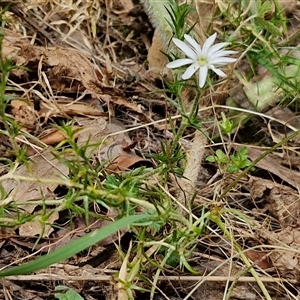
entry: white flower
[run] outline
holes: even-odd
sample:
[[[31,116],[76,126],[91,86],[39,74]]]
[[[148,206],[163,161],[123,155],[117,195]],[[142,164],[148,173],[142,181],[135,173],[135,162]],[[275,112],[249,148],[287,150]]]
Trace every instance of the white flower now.
[[[236,59],[227,57],[228,55],[236,53],[236,51],[226,50],[221,49],[225,47],[230,43],[224,42],[213,45],[217,35],[217,33],[213,33],[205,42],[202,48],[192,37],[186,34],[184,36],[185,42],[182,41],[176,38],[172,39],[175,44],[188,58],[178,59],[167,64],[166,67],[171,68],[177,68],[186,65],[190,64],[190,65],[183,74],[181,78],[185,80],[188,79],[199,69],[199,87],[202,88],[205,83],[209,69],[213,70],[216,74],[222,77],[226,77],[226,74],[221,70],[216,68],[216,66],[220,66],[228,64],[236,61]]]

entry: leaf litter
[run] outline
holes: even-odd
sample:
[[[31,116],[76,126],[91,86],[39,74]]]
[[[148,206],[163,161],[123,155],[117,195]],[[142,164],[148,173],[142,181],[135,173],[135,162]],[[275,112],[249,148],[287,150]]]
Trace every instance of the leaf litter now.
[[[30,140],[26,145],[30,159],[29,164],[20,166],[10,178],[1,182],[7,198],[3,200],[2,205],[16,203],[22,211],[33,215],[32,219],[5,232],[1,249],[4,253],[12,244],[16,253],[22,249],[25,259],[29,248],[50,251],[84,234],[88,230],[99,228],[112,221],[117,213],[113,209],[101,213],[102,218],[90,219],[88,225],[84,218],[74,216],[72,224],[62,225],[63,218],[60,209],[44,210],[43,203],[61,203],[57,191],[62,187],[47,180],[68,179],[69,170],[57,157],[55,146],[68,138],[63,131],[52,126],[60,119],[75,122],[72,128],[77,145],[82,146],[90,143],[86,154],[90,157],[96,157],[106,165],[105,171],[110,174],[118,174],[138,166],[153,167],[153,162],[135,154],[136,144],[127,133],[127,124],[147,124],[165,116],[151,110],[149,102],[155,103],[161,111],[165,111],[164,99],[145,98],[145,93],[157,88],[153,79],[161,75],[170,76],[164,69],[165,57],[157,52],[163,42],[156,33],[151,43],[151,27],[148,22],[148,34],[137,35],[133,26],[125,38],[120,35],[118,24],[119,19],[125,25],[138,23],[142,9],[128,0],[110,1],[111,7],[105,7],[106,1],[91,1],[85,5],[81,3],[68,3],[69,7],[62,8],[58,1],[41,5],[32,0],[27,7],[15,2],[11,9],[18,19],[15,28],[5,29],[2,50],[3,57],[11,59],[18,68],[11,71],[11,83],[16,100],[11,101],[9,113],[29,136]],[[248,176],[239,183],[227,199],[227,204],[234,208],[242,208],[254,220],[258,220],[257,228],[248,231],[234,222],[230,225],[236,237],[243,239],[247,256],[257,268],[291,282],[299,276],[298,252],[300,248],[298,231],[299,207],[299,160],[291,148],[281,152],[277,151],[261,160],[256,166],[263,175]],[[235,261],[224,263],[231,255],[232,250],[223,237],[203,237],[191,258],[201,272],[219,276],[240,276],[246,273]],[[188,196],[192,198],[193,190],[199,189],[196,202],[205,203],[205,192],[210,201],[214,201],[216,182],[196,182],[200,172],[213,173],[211,166],[204,164],[196,170],[187,170],[186,177],[192,181]],[[206,18],[202,18],[197,31],[200,39],[204,37],[217,2],[199,1],[190,22],[206,11]],[[192,294],[195,299],[222,299],[225,285],[207,281]],[[72,274],[94,276],[105,271],[89,264],[76,268],[76,262],[71,261],[62,266],[58,266],[54,272],[58,274],[72,268],[65,276]],[[184,271],[170,269],[170,274],[175,271],[181,276],[182,280],[158,285],[174,299],[177,288],[186,295],[190,292],[192,283],[184,280]],[[256,299],[260,297],[256,284],[240,282],[232,291],[233,299]],[[21,285],[2,286],[12,295],[39,299],[37,288],[31,296]],[[120,241],[125,231],[110,237],[100,245],[95,245],[95,256],[101,256],[106,246]],[[120,279],[126,279],[127,275],[119,262],[113,262],[113,255],[101,264],[104,270],[108,265],[122,271]],[[108,292],[100,292],[108,299],[112,299],[115,292],[124,295],[123,290],[115,284],[108,284]],[[192,155],[190,162],[202,160],[207,141],[202,141],[201,150]],[[249,147],[248,152],[250,160],[255,160],[264,151]],[[290,5],[285,5],[284,1],[278,1],[286,13],[294,13],[295,0]],[[144,67],[140,48],[148,48],[149,65]],[[89,287],[80,283],[74,286],[79,290],[83,290],[89,299],[99,299],[88,295]],[[107,29],[105,38],[96,37],[96,27]],[[105,20],[99,21],[101,15],[111,18],[113,26],[107,27]],[[222,101],[224,91],[219,86],[214,96]],[[168,126],[155,126],[159,136]],[[16,180],[23,177],[41,179],[38,181]],[[274,292],[274,299],[285,299],[280,293]],[[5,146],[10,143],[4,136],[0,143]],[[241,103],[250,103],[243,93]],[[282,134],[277,127],[273,128],[273,134]],[[43,38],[49,42],[50,47],[44,47]],[[45,213],[49,215],[46,221],[40,219]],[[291,114],[287,113],[279,119],[290,118]],[[188,154],[191,139],[186,142]],[[221,183],[226,185],[226,180],[235,180],[228,177]],[[105,284],[99,284],[100,289],[105,290]],[[36,237],[42,239],[37,245]],[[180,191],[179,197],[186,197]],[[200,159],[194,156],[200,153]],[[6,235],[14,237],[5,239]]]

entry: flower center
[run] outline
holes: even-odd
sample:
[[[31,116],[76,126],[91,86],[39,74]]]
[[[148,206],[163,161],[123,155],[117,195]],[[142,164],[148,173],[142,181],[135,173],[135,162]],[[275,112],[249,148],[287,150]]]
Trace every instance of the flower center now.
[[[198,60],[199,64],[201,67],[206,65],[207,63],[207,61],[205,57],[200,57]]]

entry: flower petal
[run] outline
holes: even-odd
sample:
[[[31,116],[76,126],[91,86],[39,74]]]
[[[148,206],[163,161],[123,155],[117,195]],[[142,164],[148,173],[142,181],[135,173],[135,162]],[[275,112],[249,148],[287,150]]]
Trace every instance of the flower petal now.
[[[205,57],[207,54],[209,49],[213,44],[216,38],[217,34],[218,33],[215,33],[209,37],[205,42],[202,48],[202,53]]]
[[[226,57],[213,57],[213,58],[209,60],[209,64],[225,65],[231,63],[235,62],[238,59]]]
[[[202,67],[200,67],[199,76],[199,86],[201,89],[204,85],[206,81],[208,71],[208,67],[206,65]]]
[[[194,50],[187,45],[187,44],[180,40],[176,38],[173,38],[172,40],[174,43],[185,55],[194,60],[197,60],[197,55]]]
[[[187,42],[192,46],[198,55],[202,54],[201,53],[201,46],[189,35],[185,34],[184,37]]]
[[[210,47],[208,51],[207,55],[211,55],[216,52],[222,48],[226,47],[229,43],[225,42],[221,43],[218,43]]]
[[[187,59],[187,58],[185,59],[178,59],[168,63],[166,66],[168,68],[176,68],[189,64],[191,64],[195,61],[191,59]]]
[[[226,77],[227,76],[222,70],[218,69],[216,69],[213,65],[209,67],[211,68],[210,69],[215,72],[215,73],[221,77]]]
[[[216,52],[211,54],[208,54],[208,57],[214,58],[215,57],[226,56],[237,53],[237,51],[229,50],[220,50]]]
[[[192,65],[188,67],[182,76],[182,79],[185,80],[190,78],[199,68],[199,64],[193,63]]]

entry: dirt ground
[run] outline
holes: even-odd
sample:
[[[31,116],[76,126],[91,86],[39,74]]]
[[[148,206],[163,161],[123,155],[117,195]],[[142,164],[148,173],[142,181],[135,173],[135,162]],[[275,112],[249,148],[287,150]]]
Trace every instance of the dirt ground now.
[[[164,42],[156,34],[143,5],[134,0],[32,1],[0,1],[0,8],[8,10],[1,16],[5,23],[1,47],[2,58],[11,58],[11,63],[20,67],[10,70],[6,97],[18,97],[24,100],[12,100],[6,111],[7,115],[18,123],[30,138],[17,139],[18,144],[26,145],[26,156],[35,157],[31,169],[36,177],[54,179],[58,170],[61,175],[67,176],[71,170],[48,152],[35,156],[47,147],[53,147],[65,140],[65,135],[54,126],[68,121],[71,125],[78,145],[96,141],[107,135],[106,145],[93,155],[104,160],[113,155],[118,157],[107,171],[116,173],[141,166],[155,168],[155,164],[148,156],[161,153],[162,145],[172,137],[172,128],[169,123],[172,117],[175,128],[179,122],[178,110],[167,100],[169,94],[163,91],[166,87],[162,78],[172,80],[172,76],[165,66],[167,58],[160,50]],[[147,262],[133,281],[134,288],[132,299],[193,299],[222,300],[230,287],[230,299],[240,300],[265,299],[260,286],[240,260],[237,249],[242,252],[255,268],[273,300],[300,299],[299,268],[300,239],[299,224],[300,208],[299,201],[300,165],[298,136],[277,147],[272,147],[300,128],[296,103],[285,109],[276,103],[264,110],[262,116],[257,114],[235,132],[230,151],[236,151],[247,144],[249,160],[253,161],[262,156],[255,165],[255,170],[247,173],[221,174],[216,165],[203,160],[197,179],[193,214],[199,217],[203,208],[217,210],[221,206],[229,210],[223,220],[234,241],[230,241],[216,224],[210,224],[205,234],[200,235],[188,262],[198,274],[193,274],[178,264],[165,265],[156,279],[156,271],[164,259],[161,251],[152,256],[156,264]],[[133,233],[125,231],[112,236],[65,261],[31,274],[17,275],[1,279],[0,299],[45,300],[56,299],[56,286],[67,286],[87,300],[113,299],[124,300],[131,298],[123,296],[115,274],[123,267],[117,245],[125,253],[130,249]],[[74,228],[70,229],[68,212],[51,213],[40,239],[41,224],[29,219],[18,224],[7,223],[1,210],[0,268],[21,263],[60,247],[86,233],[85,217],[72,215]],[[233,76],[227,86],[222,85],[203,96],[202,107],[217,106],[199,112],[205,128],[212,136],[216,136],[216,124],[225,108],[221,107],[229,97],[238,99],[242,108],[249,108],[241,83]],[[58,199],[67,194],[66,187],[53,182],[41,187],[36,183],[23,181],[14,197],[19,201],[37,199],[42,194],[48,199]],[[291,6],[285,10],[290,19],[288,29],[291,34],[300,30],[299,8]],[[0,153],[3,158],[13,160],[11,152],[14,146],[4,133],[0,134]],[[203,158],[213,154],[224,141],[217,139],[204,146]],[[189,149],[196,132],[188,128],[182,141],[183,148]],[[1,195],[17,186],[16,181],[2,179]],[[23,209],[29,215],[41,210],[41,206],[29,203]],[[89,230],[100,228],[106,224],[95,217]],[[171,187],[176,181],[175,175],[164,185],[171,195],[175,194]],[[16,175],[27,176],[28,168],[21,164]],[[9,172],[8,165],[0,166],[1,177]],[[166,226],[165,231],[154,237],[158,239],[171,230]],[[84,134],[77,132],[77,128],[84,128]],[[70,296],[62,299],[82,299]],[[96,159],[89,162],[93,167],[96,163]],[[7,204],[4,199],[0,209]],[[239,71],[245,68],[241,62]],[[251,221],[245,222],[243,215]]]

